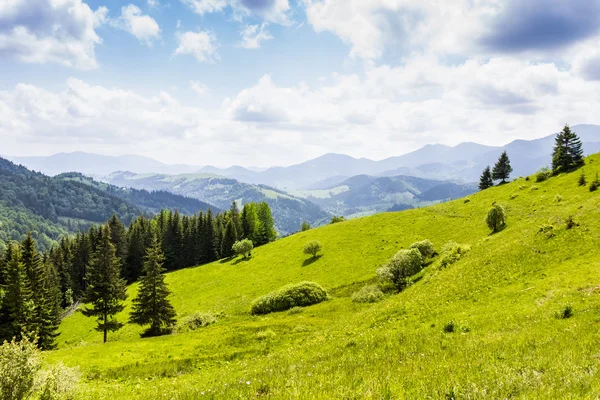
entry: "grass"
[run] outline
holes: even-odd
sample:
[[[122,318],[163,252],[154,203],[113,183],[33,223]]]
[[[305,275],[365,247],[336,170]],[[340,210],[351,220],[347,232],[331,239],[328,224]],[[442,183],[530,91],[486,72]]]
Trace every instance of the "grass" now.
[[[472,195],[469,202],[458,200],[425,208],[361,218],[299,233],[253,251],[253,259],[241,263],[231,260],[169,273],[166,280],[173,292],[172,299],[180,320],[199,311],[220,315],[216,323],[192,331],[154,338],[140,338],[141,328],[130,325],[109,336],[109,342],[103,346],[101,334],[93,330],[93,322],[76,313],[63,321],[56,351],[45,353],[46,362],[80,366],[84,377],[79,397],[94,399],[153,399],[242,398],[261,397],[283,399],[360,398],[533,398],[598,398],[600,394],[600,245],[600,194],[578,186],[578,171],[535,183],[522,179]],[[353,303],[351,294],[376,281],[376,270],[401,248],[428,238],[440,250],[449,240],[471,248],[458,261],[441,269],[439,255],[419,275],[415,283],[400,294],[389,294],[377,303]],[[258,316],[249,315],[252,300],[288,284],[315,281],[328,291],[330,300],[298,310]],[[507,227],[493,235],[483,220],[494,201],[507,208]],[[305,266],[304,243],[318,239],[326,250],[318,260]],[[587,159],[586,173],[600,172],[600,155]],[[542,225],[553,226],[552,236],[537,233]],[[572,311],[569,318],[557,318],[557,311],[563,315],[567,304]],[[570,215],[578,225],[565,227]],[[126,321],[130,303],[119,319]],[[129,288],[130,300],[137,289],[135,284]],[[445,332],[450,321],[453,333]]]

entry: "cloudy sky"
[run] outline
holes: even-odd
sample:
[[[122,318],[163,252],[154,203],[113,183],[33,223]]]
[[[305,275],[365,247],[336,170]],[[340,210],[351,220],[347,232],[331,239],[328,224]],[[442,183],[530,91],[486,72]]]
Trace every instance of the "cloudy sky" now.
[[[120,0],[0,0],[0,155],[44,155],[77,150],[109,154],[141,154],[169,163],[228,165],[288,165],[331,152],[376,159],[402,154],[429,143],[456,144],[465,140],[497,145],[519,138],[531,139],[556,132],[563,124],[600,123],[600,0]]]

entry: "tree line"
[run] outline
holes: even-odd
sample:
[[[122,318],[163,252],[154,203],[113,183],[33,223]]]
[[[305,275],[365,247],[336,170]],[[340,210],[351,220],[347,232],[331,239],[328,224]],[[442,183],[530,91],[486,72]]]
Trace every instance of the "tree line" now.
[[[122,326],[112,317],[123,309],[126,285],[142,277],[141,284],[150,276],[153,285],[159,284],[161,273],[202,264],[233,256],[235,243],[250,243],[250,248],[274,241],[277,236],[271,211],[267,203],[246,203],[241,211],[234,201],[229,211],[213,214],[211,210],[190,216],[180,215],[178,211],[163,210],[152,218],[144,216],[136,217],[127,228],[115,215],[104,226],[94,226],[73,236],[62,238],[58,245],[43,253],[39,252],[30,233],[22,243],[12,242],[0,259],[0,340],[31,335],[38,338],[38,345],[44,349],[53,348],[57,329],[63,312],[79,302],[92,304],[92,308],[83,310],[85,315],[98,318],[97,329],[106,334]],[[131,320],[136,323],[147,320],[148,311],[142,307]],[[152,323],[148,333],[157,334],[159,330],[156,323]],[[166,321],[173,318],[166,306],[159,311],[167,314]],[[159,290],[165,297],[168,291],[165,287]],[[150,291],[156,293],[157,286]]]

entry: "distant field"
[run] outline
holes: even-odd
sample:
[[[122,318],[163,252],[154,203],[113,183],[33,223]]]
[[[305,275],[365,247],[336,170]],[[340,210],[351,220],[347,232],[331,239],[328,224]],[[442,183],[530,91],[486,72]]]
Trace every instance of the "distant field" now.
[[[82,398],[99,399],[296,398],[455,399],[503,398],[551,399],[600,398],[600,193],[578,186],[579,171],[539,183],[525,178],[460,199],[430,207],[360,218],[299,233],[253,251],[251,260],[229,260],[170,273],[167,278],[179,319],[195,312],[221,314],[216,324],[195,331],[140,340],[140,328],[130,325],[109,336],[109,343],[101,344],[102,335],[93,330],[93,321],[77,313],[63,320],[58,350],[46,353],[46,360],[80,367],[83,373]],[[389,294],[378,304],[353,304],[350,296],[367,283],[376,282],[376,270],[398,250],[422,239],[431,239],[438,250],[449,240],[472,246],[465,258],[442,270],[437,257],[420,275],[421,279],[400,294]],[[248,314],[252,300],[284,285],[306,280],[318,282],[330,292],[330,300],[295,313],[283,312],[258,317]],[[508,227],[492,236],[483,219],[493,202],[501,203],[508,211]],[[308,240],[319,240],[324,246],[323,256],[311,261],[301,250]],[[600,154],[587,159],[584,170],[590,182],[600,170]],[[569,304],[575,314],[563,320],[556,315]],[[568,230],[565,223],[570,216],[577,225]],[[443,327],[451,322],[455,332],[445,333]],[[126,321],[131,303],[118,319]],[[129,287],[130,300],[138,287]]]

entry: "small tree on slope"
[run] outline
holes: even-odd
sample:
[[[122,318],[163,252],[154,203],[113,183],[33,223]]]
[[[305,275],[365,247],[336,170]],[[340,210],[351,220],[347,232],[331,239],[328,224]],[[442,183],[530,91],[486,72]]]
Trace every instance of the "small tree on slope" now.
[[[489,228],[493,230],[494,233],[498,231],[500,227],[505,226],[506,214],[504,209],[501,205],[496,204],[489,210],[486,218],[486,222]]]
[[[113,318],[116,314],[124,309],[122,302],[127,298],[125,281],[120,276],[120,260],[116,255],[114,246],[111,242],[110,228],[106,224],[102,229],[102,236],[88,268],[86,276],[87,287],[84,296],[84,302],[92,305],[92,308],[86,308],[81,312],[88,317],[96,317],[98,322],[96,330],[104,333],[104,341],[106,344],[107,338],[107,333],[120,329],[124,325]]]
[[[499,158],[492,171],[492,176],[494,180],[501,180],[501,183],[506,183],[506,181],[510,176],[513,170],[511,166],[509,158],[506,151],[504,151]]]
[[[491,169],[490,170],[490,166],[487,166],[484,170],[480,178],[479,188],[480,190],[484,190],[494,186]]]
[[[170,328],[175,325],[176,312],[168,299],[170,292],[164,280],[163,269],[164,256],[157,238],[154,237],[152,245],[147,251],[144,266],[144,275],[140,281],[140,287],[137,296],[133,301],[133,310],[130,317],[130,322],[141,325],[150,325],[145,334],[152,336],[160,335],[164,328]]]
[[[571,130],[569,126],[566,124],[561,132],[557,134],[553,151],[552,160],[552,170],[554,174],[562,172],[567,172],[576,169],[584,164],[583,155],[583,150],[581,141],[577,134]]]

